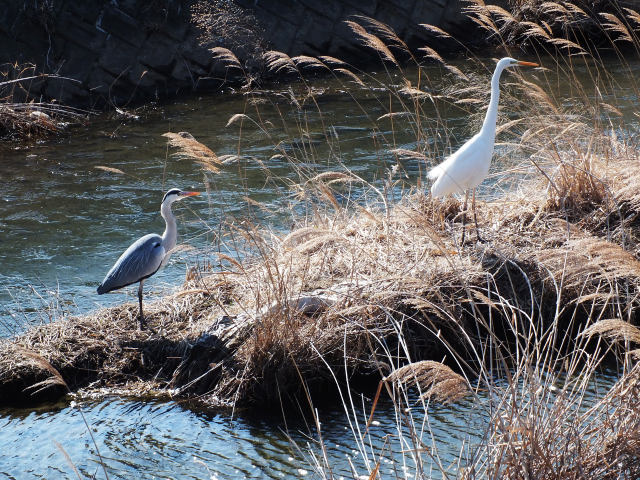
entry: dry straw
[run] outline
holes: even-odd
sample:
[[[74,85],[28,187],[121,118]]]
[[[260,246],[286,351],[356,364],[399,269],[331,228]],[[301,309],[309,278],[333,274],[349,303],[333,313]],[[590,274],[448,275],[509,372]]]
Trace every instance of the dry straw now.
[[[382,347],[401,338],[411,363],[448,357],[464,366],[474,364],[482,335],[500,335],[495,326],[505,321],[507,338],[534,329],[541,332],[549,325],[575,330],[590,318],[611,318],[636,306],[636,285],[640,285],[640,267],[630,254],[606,238],[608,229],[618,229],[615,216],[603,223],[607,211],[594,204],[583,226],[593,233],[569,231],[563,212],[541,209],[547,199],[531,195],[529,203],[513,204],[513,210],[504,211],[504,200],[484,205],[481,217],[498,222],[488,231],[492,244],[461,249],[453,243],[449,228],[459,226],[458,205],[443,204],[420,196],[408,198],[385,215],[375,212],[318,216],[314,222],[277,238],[254,227],[235,230],[237,246],[243,241],[254,251],[252,259],[239,260],[243,255],[223,256],[232,268],[211,277],[193,275],[184,292],[149,306],[149,323],[162,335],[158,339],[136,331],[134,304],[115,307],[84,318],[68,319],[41,327],[2,345],[0,352],[0,377],[5,383],[26,374],[26,370],[12,367],[13,348],[34,348],[74,380],[73,389],[91,382],[98,374],[105,384],[120,388],[137,376],[136,388],[178,388],[181,396],[198,396],[203,402],[244,405],[277,403],[300,392],[298,378],[315,378],[316,394],[333,383],[331,371],[348,368],[352,374],[370,372],[372,368],[397,372],[387,377],[407,380],[411,371],[390,360]],[[423,391],[441,399],[461,385],[454,375],[444,376],[430,364],[415,363],[436,380],[429,386],[423,383]],[[625,176],[610,171],[610,187],[617,201],[625,202],[624,191],[636,201],[636,191],[615,189],[626,186],[636,172],[623,169]],[[319,175],[312,183],[333,187],[332,182],[352,179],[339,171]],[[312,313],[301,307],[300,297],[328,298]],[[555,348],[567,346],[564,334]],[[560,310],[553,299],[562,300]]]
[[[171,154],[177,158],[191,160],[202,166],[206,170],[215,173],[217,173],[221,164],[222,164],[215,153],[205,145],[197,141],[189,132],[180,132],[176,133],[168,132],[162,135],[168,139],[168,145],[178,150]]]
[[[626,321],[615,319],[608,319],[600,320],[587,328],[581,332],[581,335],[589,338],[595,335],[602,336],[617,341],[634,342],[632,343],[640,344],[640,329]]]
[[[51,102],[42,102],[30,97],[28,92],[31,84],[35,82],[51,79],[62,81],[75,82],[75,80],[55,75],[40,74],[33,75],[37,66],[30,64],[25,65],[11,64],[0,65],[0,137],[13,136],[20,138],[36,138],[65,131],[69,125],[83,123],[89,112]]]
[[[459,374],[455,373],[451,368],[441,363],[429,360],[425,360],[419,362],[411,363],[397,369],[390,373],[383,381],[392,384],[398,384],[410,387],[415,385],[421,390],[421,398],[426,399],[433,398],[442,403],[455,402],[470,392],[467,380]]]
[[[362,25],[354,21],[349,20],[344,23],[353,31],[353,33],[359,37],[365,45],[377,52],[378,52],[382,59],[386,60],[398,67],[399,67],[399,63],[387,45],[376,35],[368,32]],[[381,33],[388,34],[387,30],[383,29]],[[393,39],[398,38],[394,36]]]

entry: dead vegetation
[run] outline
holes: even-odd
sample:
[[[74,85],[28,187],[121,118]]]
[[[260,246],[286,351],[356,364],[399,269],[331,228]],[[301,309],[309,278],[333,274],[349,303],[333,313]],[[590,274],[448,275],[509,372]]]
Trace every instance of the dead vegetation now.
[[[640,238],[634,233],[640,206],[640,179],[633,170],[638,159],[636,148],[565,110],[548,90],[519,77],[503,94],[512,109],[527,104],[527,115],[501,121],[501,138],[519,138],[509,145],[517,152],[534,152],[529,158],[541,176],[527,174],[525,183],[500,200],[488,203],[481,209],[487,245],[457,245],[460,203],[452,198],[441,203],[415,193],[392,208],[382,192],[350,171],[316,173],[297,187],[301,196],[320,199],[329,207],[286,235],[277,235],[248,224],[228,226],[229,243],[252,253],[243,261],[219,253],[221,273],[192,277],[177,295],[157,303],[150,314],[157,333],[149,336],[135,331],[131,306],[127,305],[41,327],[0,346],[1,402],[31,397],[23,389],[48,375],[17,355],[15,348],[36,350],[60,372],[72,389],[106,387],[139,393],[142,386],[215,405],[279,405],[317,391],[328,397],[326,389],[336,384],[335,369],[347,369],[349,377],[382,379],[408,362],[440,360],[459,374],[475,376],[487,360],[477,353],[486,338],[494,338],[504,365],[513,365],[512,346],[521,344],[521,331],[544,333],[552,324],[568,333],[554,340],[552,348],[562,352],[582,329],[603,318],[618,318],[633,323],[638,296]],[[437,98],[416,87],[420,97],[402,88],[395,93],[404,109],[377,118],[382,123],[401,113],[417,125],[416,138],[441,127],[439,120],[431,127],[419,101],[467,101],[464,105],[485,104],[484,91],[469,83],[470,76],[452,71],[458,83]],[[222,165],[217,155],[186,132],[165,134],[179,157],[191,159],[213,173]],[[378,22],[358,18],[350,23],[368,45],[396,64],[381,45],[406,48],[393,32]],[[310,65],[336,72],[346,64],[330,57],[290,57],[278,52],[267,52],[265,59],[269,68],[298,72]],[[374,191],[383,206],[344,210],[336,199],[335,189],[356,183]],[[390,152],[424,161],[439,155],[439,151],[396,149]],[[300,158],[276,144],[277,152],[295,166],[314,159]],[[267,126],[245,114],[236,114],[227,125],[245,118],[268,136]],[[214,51],[236,66],[241,64],[228,49],[218,48]],[[497,15],[496,8],[481,12],[478,2],[472,15]],[[310,103],[315,103],[314,91],[309,87]]]
[[[508,44],[538,51],[544,50],[572,55],[598,55],[597,51],[612,48],[616,51],[634,49],[638,47],[638,38],[635,29],[639,25],[637,12],[630,7],[636,8],[635,3],[622,0],[576,0],[572,1],[520,0],[510,0],[506,7],[490,4],[480,0],[471,0],[467,2],[466,11],[478,27],[488,33],[490,38],[497,44]]]
[[[162,135],[168,139],[169,146],[176,149],[171,155],[179,159],[187,159],[194,162],[202,167],[203,169],[212,173],[217,173],[222,163],[214,152],[205,145],[197,141],[189,132],[180,132],[176,133],[168,132]]]
[[[640,403],[640,371],[637,365],[625,374],[597,403],[589,405],[584,399],[584,383],[580,380],[560,381],[554,376],[555,385],[537,374],[513,380],[521,389],[503,389],[490,425],[489,439],[479,449],[476,462],[462,472],[459,478],[471,479],[480,478],[559,478],[602,479],[637,478],[640,473],[640,417],[637,413]]]
[[[483,226],[491,241],[487,244],[455,245],[450,229],[460,229],[456,209],[418,194],[408,197],[389,212],[370,209],[356,215],[341,211],[279,236],[252,228],[232,229],[237,243],[246,242],[257,255],[246,261],[220,254],[222,272],[190,276],[180,292],[148,305],[148,321],[156,333],[137,331],[135,303],[37,327],[0,346],[0,402],[4,404],[55,398],[81,388],[85,395],[160,396],[204,404],[256,410],[309,402],[336,401],[341,393],[357,385],[370,393],[382,378],[400,413],[417,402],[406,392],[417,388],[419,402],[450,402],[478,395],[478,389],[491,389],[490,427],[485,440],[456,472],[456,478],[543,478],[551,472],[555,478],[634,478],[640,473],[640,369],[632,367],[596,405],[583,405],[586,382],[604,363],[634,352],[640,337],[636,319],[640,295],[640,266],[638,246],[621,219],[630,217],[629,205],[638,205],[638,190],[627,187],[640,181],[637,172],[621,161],[602,178],[618,209],[604,208],[593,200],[593,209],[568,212],[549,207],[545,195],[529,195],[526,203],[518,195],[482,206]],[[497,386],[493,377],[509,378],[506,387]]]
[[[35,83],[54,75],[35,74],[36,69],[35,65],[0,64],[0,138],[13,137],[21,139],[38,138],[63,131],[71,124],[82,122],[86,116],[87,112],[49,102],[42,102],[35,98],[29,93]]]
[[[200,0],[191,5],[191,21],[201,32],[199,39],[200,44],[211,51],[213,57],[221,61],[227,68],[227,76],[224,81],[239,81],[247,86],[258,80],[264,68],[263,54],[267,49],[267,44],[262,27],[250,9],[244,8],[231,0]]]

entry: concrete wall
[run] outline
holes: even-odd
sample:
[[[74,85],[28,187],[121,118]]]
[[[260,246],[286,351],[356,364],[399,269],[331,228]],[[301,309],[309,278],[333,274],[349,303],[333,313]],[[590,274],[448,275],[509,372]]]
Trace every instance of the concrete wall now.
[[[30,94],[47,99],[56,99],[62,103],[84,107],[122,106],[136,102],[170,97],[181,92],[218,89],[228,73],[198,42],[199,30],[189,21],[193,0],[0,0],[0,64],[34,62],[40,71],[72,78],[78,82],[42,79],[29,84]],[[376,54],[360,46],[344,23],[349,16],[357,14],[370,16],[389,24],[409,45],[418,46],[428,41],[434,47],[434,41],[418,23],[431,23],[462,37],[469,36],[468,22],[462,14],[460,0],[236,0],[237,4],[254,13],[264,32],[265,38],[272,48],[291,54],[329,55],[361,63],[378,58]]]

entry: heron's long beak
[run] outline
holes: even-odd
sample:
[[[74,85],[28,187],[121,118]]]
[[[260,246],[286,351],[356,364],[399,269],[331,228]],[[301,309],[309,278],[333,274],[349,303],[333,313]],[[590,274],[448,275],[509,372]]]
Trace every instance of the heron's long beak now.
[[[537,63],[525,61],[518,61],[517,64],[521,66],[527,66],[538,67],[539,65]]]
[[[187,197],[200,195],[200,192],[190,191],[182,191],[181,194],[181,196]]]

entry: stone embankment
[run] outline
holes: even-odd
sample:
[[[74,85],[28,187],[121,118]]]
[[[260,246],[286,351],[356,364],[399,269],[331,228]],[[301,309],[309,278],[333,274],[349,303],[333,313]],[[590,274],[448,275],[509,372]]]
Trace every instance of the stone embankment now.
[[[75,81],[58,78],[42,78],[21,85],[30,92],[28,97],[82,107],[124,106],[143,101],[170,97],[180,93],[219,89],[230,73],[201,44],[202,30],[192,22],[193,0],[88,0],[80,2],[73,0],[38,0],[31,2],[0,0],[0,64],[5,72],[12,70],[6,64],[35,64],[36,72],[57,74]],[[418,24],[425,23],[436,25],[458,36],[469,37],[468,19],[462,13],[462,3],[458,0],[325,0],[321,2],[306,0],[214,0],[209,5],[233,4],[233,8],[255,18],[266,47],[290,54],[329,55],[362,64],[377,58],[374,52],[359,45],[344,21],[354,15],[365,15],[389,24],[407,44],[414,47],[429,43],[432,47],[445,40],[435,38]],[[225,33],[222,18],[218,34],[207,38],[208,46],[225,45],[225,35],[234,35],[233,31]]]

